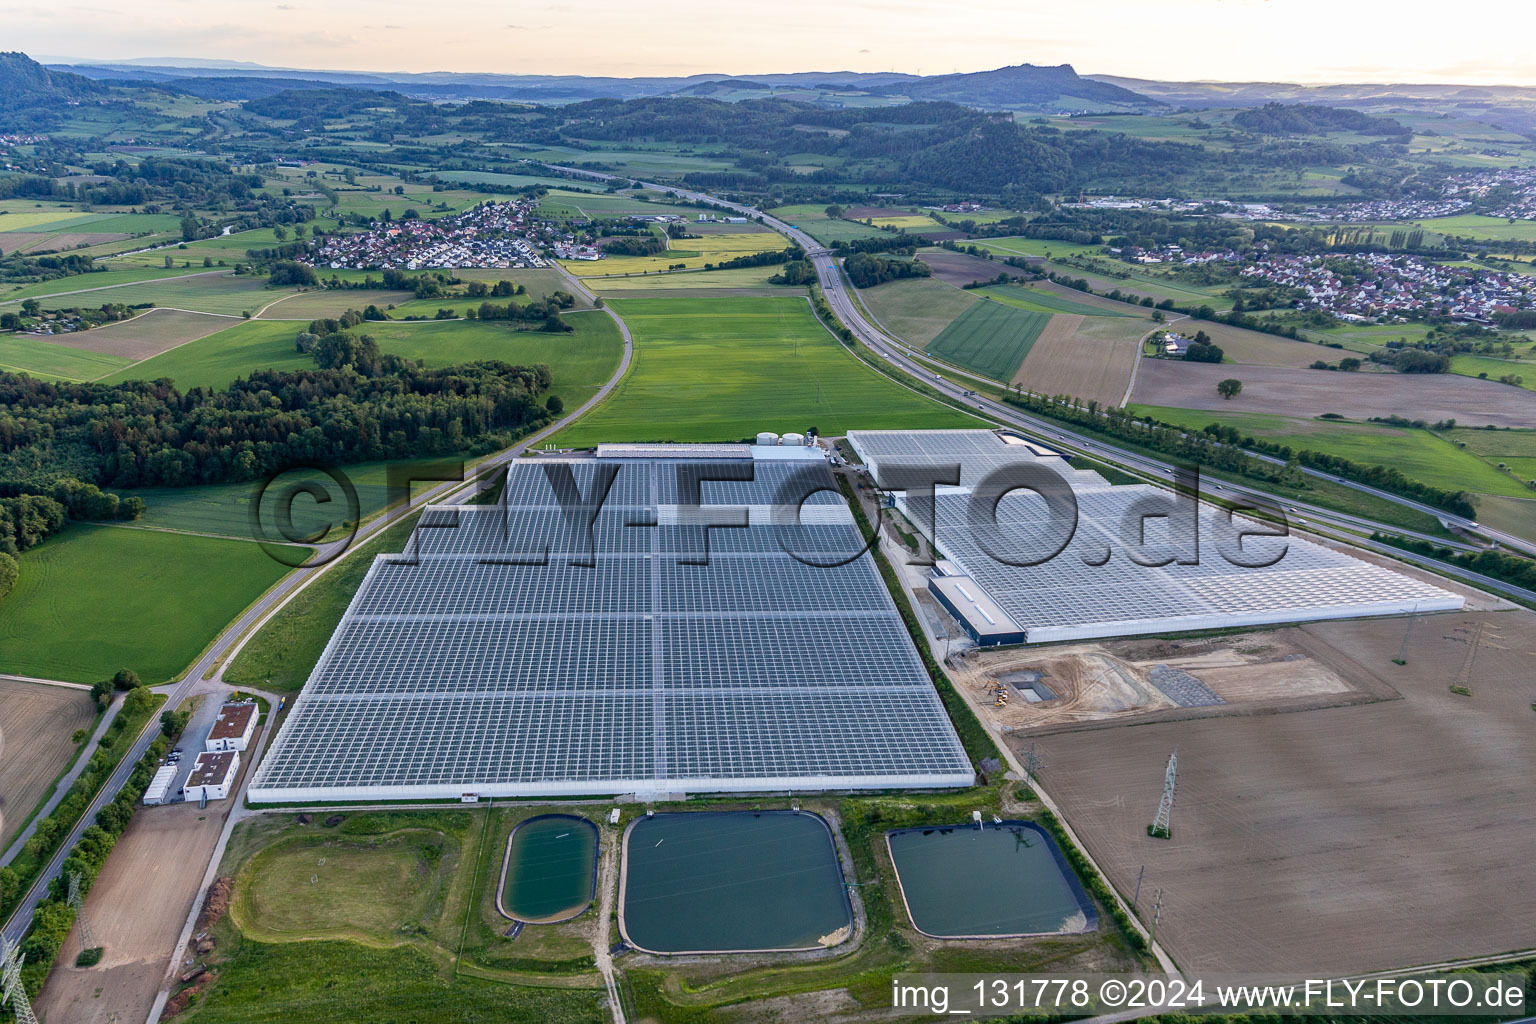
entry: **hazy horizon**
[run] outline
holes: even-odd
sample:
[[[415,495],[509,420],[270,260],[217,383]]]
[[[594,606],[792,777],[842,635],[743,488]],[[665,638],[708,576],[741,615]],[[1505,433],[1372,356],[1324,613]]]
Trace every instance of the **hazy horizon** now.
[[[1039,3],[975,0],[962,11],[916,0],[854,0],[833,6],[794,0],[769,13],[738,0],[663,0],[647,7],[608,0],[534,2],[510,8],[485,0],[463,0],[449,18],[402,0],[212,4],[181,0],[102,0],[94,5],[6,6],[7,48],[83,61],[166,59],[240,61],[286,69],[347,72],[572,75],[629,78],[846,71],[936,75],[1022,64],[1072,64],[1080,73],[1172,81],[1536,86],[1536,63],[1512,51],[1488,57],[1489,39],[1528,40],[1536,26],[1536,7],[1510,0],[1474,4],[1475,17],[1446,18],[1443,5],[1407,0],[1385,13],[1378,5],[1330,0],[1292,0],[1283,10],[1266,0],[1174,0],[1155,6],[1128,0],[1104,0],[1071,10]]]

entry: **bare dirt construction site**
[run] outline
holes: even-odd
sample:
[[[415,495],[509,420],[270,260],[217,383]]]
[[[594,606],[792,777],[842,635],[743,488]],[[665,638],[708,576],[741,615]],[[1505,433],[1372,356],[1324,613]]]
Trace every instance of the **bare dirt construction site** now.
[[[1141,910],[1149,918],[1152,890],[1163,892],[1158,937],[1182,969],[1334,976],[1536,948],[1536,888],[1530,884],[1531,838],[1536,832],[1531,783],[1536,776],[1536,615],[1526,610],[1446,612],[1408,619],[1324,622],[1253,636],[1296,647],[1356,691],[1400,695],[1361,704],[1259,714],[1232,707],[1225,714],[1174,721],[1135,719],[1136,727],[1098,723],[1071,731],[1006,736],[1015,751],[1035,746],[1042,783],[1118,890],[1129,895],[1144,864]],[[1177,746],[1179,766],[1170,840],[1146,834],[1158,808],[1167,760]],[[1290,661],[1262,666],[1281,685]],[[1201,678],[1218,691],[1230,684],[1208,669]],[[1313,687],[1324,675],[1309,667],[1297,680]],[[1231,680],[1240,683],[1247,670],[1233,669]]]
[[[1083,316],[1075,314],[1057,314],[1052,317],[1033,344],[1011,382],[1043,394],[1070,394],[1085,401],[1094,400],[1105,405],[1120,405],[1138,355],[1139,340],[1150,327],[1145,321],[1126,317]]]
[[[68,347],[134,359],[145,359],[228,328],[239,321],[232,317],[183,310],[163,308],[150,310],[134,318],[75,333],[51,336],[47,340]]]
[[[77,730],[90,728],[97,711],[86,689],[0,680],[0,850],[23,827],[35,807],[49,796],[55,779],[65,770],[77,748],[71,736]]]
[[[1312,417],[1332,412],[1351,419],[1405,415],[1429,421],[1452,419],[1465,426],[1536,427],[1536,402],[1529,391],[1491,381],[1450,374],[1342,373],[1274,366],[1223,366],[1149,359],[1138,373],[1133,399],[1137,403],[1183,408]],[[1245,386],[1238,396],[1227,401],[1217,394],[1216,382],[1231,376],[1241,380]]]
[[[105,949],[100,965],[84,969],[73,966],[80,949],[78,929],[72,930],[35,1006],[40,1019],[50,1024],[104,1024],[145,1019],[167,974],[169,963],[202,884],[205,867],[211,859],[233,800],[211,802],[202,810],[195,801],[139,809],[86,898],[85,909],[95,942]],[[241,778],[249,768],[242,764]]]
[[[1148,638],[1019,649],[969,650],[953,670],[957,682],[985,719],[999,731],[1036,735],[1097,725],[1116,725],[1132,717],[1144,721],[1361,703],[1396,697],[1395,691],[1366,680],[1354,684],[1341,673],[1348,666],[1331,664],[1331,649],[1313,642],[1304,630],[1292,628],[1212,637],[1168,640]],[[1007,703],[998,707],[993,699],[999,684],[1007,691]]]

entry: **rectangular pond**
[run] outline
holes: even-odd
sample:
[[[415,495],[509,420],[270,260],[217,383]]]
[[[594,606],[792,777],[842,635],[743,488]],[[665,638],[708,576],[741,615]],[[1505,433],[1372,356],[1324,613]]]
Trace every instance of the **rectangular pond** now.
[[[852,932],[852,914],[830,828],[819,815],[786,811],[665,813],[635,820],[625,837],[620,926],[626,942],[637,949],[658,953],[781,951],[827,948],[846,940]]]
[[[1097,928],[1097,915],[1092,903],[1049,833],[1033,822],[1010,821],[999,824],[940,826],[904,829],[888,833],[886,838],[909,917],[920,933],[939,938],[968,938],[1077,933]]]
[[[572,815],[539,815],[518,823],[509,836],[497,906],[507,918],[532,924],[553,923],[579,916],[591,902],[595,887],[599,832],[591,821]]]

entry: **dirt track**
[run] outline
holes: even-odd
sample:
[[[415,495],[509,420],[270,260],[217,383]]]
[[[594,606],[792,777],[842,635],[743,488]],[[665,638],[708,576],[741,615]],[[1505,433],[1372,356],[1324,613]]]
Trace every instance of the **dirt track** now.
[[[24,824],[35,807],[49,796],[53,782],[65,768],[76,749],[70,738],[77,729],[89,729],[96,714],[88,693],[78,689],[0,680],[0,850]]]
[[[1404,699],[1292,713],[1211,718],[1045,736],[1036,741],[1044,784],[1122,893],[1130,893],[1144,864],[1143,912],[1156,888],[1165,894],[1159,937],[1184,970],[1345,974],[1536,947],[1536,893],[1529,876],[1536,812],[1529,789],[1536,772],[1536,681],[1529,668],[1536,656],[1536,614],[1520,612],[1447,613],[1419,618],[1407,647],[1407,666],[1394,666],[1408,624],[1402,619],[1313,624],[1302,628],[1318,657],[1356,684],[1394,688]],[[1164,767],[1176,745],[1180,753],[1172,841],[1153,840],[1145,834],[1159,803]],[[1479,622],[1489,623],[1470,669],[1471,698],[1452,694]]]
[[[1138,403],[1183,408],[1310,417],[1332,413],[1359,420],[1396,414],[1431,421],[1453,418],[1465,426],[1536,427],[1536,402],[1528,390],[1453,374],[1424,375],[1332,372],[1271,366],[1210,365],[1148,359],[1139,372],[1132,400]],[[1242,394],[1224,401],[1216,392],[1216,382],[1231,376],[1244,382]]]

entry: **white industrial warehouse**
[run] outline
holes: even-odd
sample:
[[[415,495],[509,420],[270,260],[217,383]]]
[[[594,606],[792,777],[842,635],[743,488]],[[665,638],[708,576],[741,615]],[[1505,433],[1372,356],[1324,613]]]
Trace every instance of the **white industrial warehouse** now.
[[[519,460],[510,467],[502,506],[434,507],[426,511],[406,553],[376,559],[252,782],[249,798],[256,803],[619,794],[649,797],[694,792],[756,792],[968,786],[972,767],[820,453],[800,446],[629,445],[600,447],[596,458]],[[590,500],[606,473],[615,473],[599,513],[569,513],[556,504],[562,479]],[[700,516],[734,516],[734,507],[749,526],[706,528]],[[686,495],[696,488],[706,510],[696,513]]]
[[[1195,555],[1171,543],[1166,519],[1140,519],[1139,511],[1169,492],[1147,485],[1112,485],[1092,471],[1074,469],[1064,457],[1007,432],[979,429],[927,431],[853,431],[847,438],[878,483],[898,465],[959,466],[959,485],[935,487],[931,515],[924,500],[899,493],[895,504],[924,531],[941,557],[928,587],[978,644],[1040,643],[1462,608],[1462,597],[1401,573],[1295,536],[1247,538],[1242,549],[1256,555],[1284,550],[1278,561],[1263,567],[1233,564],[1219,552],[1215,539],[1233,533],[1227,512],[1202,504],[1199,509],[1200,541]],[[1038,565],[1014,566],[989,555],[968,521],[973,491],[993,469],[1020,462],[1050,468],[1069,484],[1080,514],[1075,535],[1060,553]],[[995,504],[1000,533],[1024,544],[1040,535],[1048,513],[1045,500],[1021,489]],[[1141,565],[1127,556],[1127,535],[1150,544],[1163,543],[1174,557],[1198,557],[1196,564]]]

